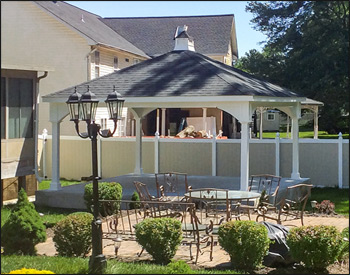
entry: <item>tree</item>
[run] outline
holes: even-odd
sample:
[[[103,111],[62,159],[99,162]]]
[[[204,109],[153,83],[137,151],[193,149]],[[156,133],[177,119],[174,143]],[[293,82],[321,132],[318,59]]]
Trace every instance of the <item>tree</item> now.
[[[345,1],[266,1],[262,2],[250,1],[245,9],[253,14],[252,22],[255,29],[266,34],[268,38],[262,53],[253,50],[238,61],[238,66],[242,69],[299,93],[300,95],[324,102],[325,106],[321,112],[320,127],[330,132],[335,132],[348,130],[349,124],[343,117],[349,114],[349,99],[348,95],[349,87],[348,67],[350,62],[349,55],[349,2]]]
[[[1,229],[1,243],[4,248],[4,254],[17,254],[36,255],[36,250],[35,245],[46,240],[46,229],[41,218],[40,217],[33,204],[29,202],[27,195],[23,188],[18,192],[18,200],[9,217]]]

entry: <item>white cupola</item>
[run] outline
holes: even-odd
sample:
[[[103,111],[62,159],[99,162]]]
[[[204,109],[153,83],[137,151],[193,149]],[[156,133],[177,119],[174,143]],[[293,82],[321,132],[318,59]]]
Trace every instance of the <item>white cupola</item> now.
[[[185,26],[178,26],[175,33],[174,37],[175,43],[174,51],[179,51],[186,50],[195,51],[193,38],[188,35],[187,30],[188,26],[184,25]]]

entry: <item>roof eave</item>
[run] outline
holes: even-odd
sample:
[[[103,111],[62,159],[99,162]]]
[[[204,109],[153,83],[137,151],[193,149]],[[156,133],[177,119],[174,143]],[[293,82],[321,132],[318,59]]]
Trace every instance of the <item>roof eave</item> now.
[[[143,57],[145,57],[149,59],[152,58],[145,53],[143,55],[136,53],[123,49],[119,47],[114,46],[99,42],[96,44],[94,45],[98,45],[104,47],[118,50],[128,53],[138,56]]]

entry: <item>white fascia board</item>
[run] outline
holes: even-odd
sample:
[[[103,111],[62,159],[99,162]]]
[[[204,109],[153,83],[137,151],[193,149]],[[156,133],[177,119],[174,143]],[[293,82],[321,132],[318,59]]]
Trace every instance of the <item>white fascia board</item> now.
[[[254,97],[253,102],[252,100],[251,105],[253,108],[258,107],[273,107],[290,106],[294,106],[299,103],[306,99],[303,97],[285,97],[287,98],[281,97]]]
[[[99,45],[108,49],[116,50],[120,52],[132,54],[140,57],[151,59],[152,58],[145,53],[143,54],[145,55],[141,55],[137,53],[136,53],[120,48],[118,48],[114,46],[106,44],[99,42],[98,41],[98,45]],[[142,51],[141,49],[140,51]]]
[[[306,99],[306,97],[275,97],[257,96],[253,96],[253,101],[256,102],[279,102],[277,103],[284,102],[298,102],[305,101]]]
[[[125,107],[142,107],[169,108],[173,108],[180,107],[187,108],[196,107],[200,108],[205,107],[215,107],[219,106],[224,103],[231,102],[247,102],[252,101],[252,96],[182,96],[177,96],[175,97],[125,97]]]
[[[202,103],[208,103],[211,105],[216,102],[225,103],[232,101],[237,102],[245,102],[254,100],[252,96],[185,96],[163,97],[164,96],[156,97],[157,96],[149,97],[130,97],[124,96],[125,100],[125,107],[141,107],[148,106],[152,107],[161,104],[173,105],[179,103],[187,103],[191,104]],[[67,98],[57,97],[51,97],[47,98],[43,97],[43,102],[66,102]],[[105,101],[107,98],[96,98],[100,101]]]
[[[44,66],[38,65],[40,66],[22,64],[18,65],[4,64],[2,62],[1,67],[1,69],[21,70],[26,71],[46,71],[50,72],[55,71],[53,67]]]

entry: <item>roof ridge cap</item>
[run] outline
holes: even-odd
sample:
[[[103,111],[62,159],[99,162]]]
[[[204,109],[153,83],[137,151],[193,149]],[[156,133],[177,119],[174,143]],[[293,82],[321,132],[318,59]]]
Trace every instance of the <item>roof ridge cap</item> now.
[[[234,18],[234,14],[222,14],[218,15],[197,15],[179,16],[151,16],[133,17],[104,17],[101,19],[150,19],[155,18],[153,19],[166,18],[177,18],[194,17],[214,17],[229,16],[233,16]]]

